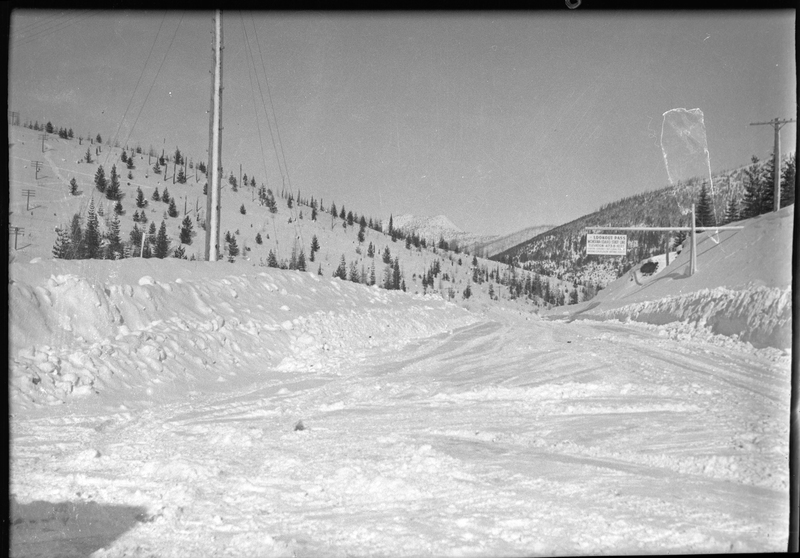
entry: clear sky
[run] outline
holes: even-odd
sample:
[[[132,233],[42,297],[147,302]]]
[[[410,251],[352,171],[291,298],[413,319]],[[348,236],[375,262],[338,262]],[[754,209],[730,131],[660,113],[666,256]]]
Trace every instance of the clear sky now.
[[[528,226],[565,223],[622,197],[670,184],[659,142],[664,112],[674,108],[700,109],[704,115],[711,168],[715,171],[748,163],[751,155],[766,157],[772,153],[773,128],[748,124],[778,117],[796,119],[795,11],[607,13],[575,12],[361,13],[224,12],[223,165],[226,173],[240,169],[278,191],[283,181],[269,125],[293,190],[372,216],[387,218],[389,214],[446,215],[463,230],[488,234],[508,233]],[[119,136],[120,142],[180,151],[196,160],[207,160],[211,69],[212,12],[91,12],[13,11],[9,71],[9,110],[19,111],[22,118],[73,128],[77,135]],[[795,150],[796,124],[788,124],[782,131],[782,152]]]

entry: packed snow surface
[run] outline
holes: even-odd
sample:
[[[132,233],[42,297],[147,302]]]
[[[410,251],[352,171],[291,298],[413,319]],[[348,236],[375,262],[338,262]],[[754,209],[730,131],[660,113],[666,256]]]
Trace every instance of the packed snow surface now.
[[[788,537],[788,438],[790,359],[785,352],[732,340],[722,344],[694,335],[669,335],[660,327],[616,322],[544,320],[507,311],[470,312],[435,297],[380,290],[311,274],[206,262],[132,259],[114,262],[38,260],[9,266],[12,556],[523,556],[547,554],[748,552],[784,550]]]

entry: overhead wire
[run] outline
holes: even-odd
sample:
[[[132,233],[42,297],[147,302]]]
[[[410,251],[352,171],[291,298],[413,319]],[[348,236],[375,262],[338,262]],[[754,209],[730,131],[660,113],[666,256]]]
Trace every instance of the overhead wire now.
[[[290,191],[292,191],[291,179],[289,173],[288,167],[286,163],[285,155],[280,135],[277,117],[271,95],[271,88],[270,88],[266,70],[266,66],[264,62],[262,50],[260,46],[260,42],[256,31],[256,40],[262,65],[262,70],[264,71],[264,75],[273,116],[275,122],[276,130],[283,160],[283,165],[289,185]],[[252,13],[251,15],[251,20],[255,31],[255,24],[252,20]]]
[[[87,15],[77,15],[46,28],[38,30],[31,35],[17,39],[17,40],[10,45],[13,47],[18,47],[23,46],[42,38],[53,35],[79,22],[83,22],[96,16],[100,11],[96,11]]]
[[[132,103],[150,59],[151,57],[167,14],[167,12],[165,11],[155,37],[147,58],[143,66],[134,88],[131,94],[131,97],[122,117],[112,140],[112,145],[116,144],[121,127],[124,122]],[[127,145],[127,141],[130,137],[130,132],[125,140],[124,145]]]
[[[256,73],[256,77],[258,78],[254,59],[253,58],[246,26],[240,10],[239,12],[240,18],[244,32],[248,62],[248,75],[250,84],[251,96],[253,103],[255,114],[255,119],[257,127],[265,176],[265,181],[268,185],[268,173],[266,160],[259,120],[258,110],[255,98],[255,92],[253,86],[251,66]],[[279,247],[277,228],[275,224],[274,213],[272,219],[274,239],[277,251]]]
[[[157,80],[164,63],[170,51],[178,30],[185,14],[183,12],[179,21],[176,27],[172,37],[159,66],[145,98],[129,131],[128,138],[131,136],[143,109],[146,105],[148,99]],[[106,154],[106,163],[110,153]]]

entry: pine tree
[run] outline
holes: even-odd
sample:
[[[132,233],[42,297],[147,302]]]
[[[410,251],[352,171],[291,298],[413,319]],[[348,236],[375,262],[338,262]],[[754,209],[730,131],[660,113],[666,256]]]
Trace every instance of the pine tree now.
[[[117,200],[121,198],[119,179],[117,173],[115,165],[112,165],[110,176],[110,180],[105,189],[105,194],[107,199],[112,200]]]
[[[132,156],[128,158],[126,165],[127,169],[131,170],[135,168],[133,155]]]
[[[136,224],[135,224],[129,235],[129,239],[131,247],[131,251],[138,256],[140,253],[140,249],[142,242],[142,232]]]
[[[339,266],[334,273],[334,277],[341,278],[339,279],[346,280],[347,278],[347,268],[345,258],[342,254]]]
[[[228,244],[228,253],[231,260],[240,254],[238,244],[234,235],[231,235]]]
[[[161,197],[159,193],[157,186],[152,196],[152,200],[155,201],[161,201]]]
[[[245,204],[241,204],[240,209],[240,213],[243,215],[247,214],[246,213],[246,209],[244,205]]]
[[[319,251],[320,247],[318,240],[316,235],[313,235],[311,245],[311,251],[312,255],[315,252]]]
[[[181,184],[185,184],[187,180],[186,176],[183,169],[182,169],[178,172],[177,179],[176,177],[177,182]]]
[[[83,256],[83,233],[80,215],[77,213],[74,214],[71,223],[70,230],[69,257],[65,259],[81,259]]]
[[[263,243],[262,237],[261,236],[258,232],[255,238],[256,243],[260,245]]]
[[[359,283],[359,275],[356,263],[354,261],[350,263],[349,270],[349,275],[348,277],[351,282]]]
[[[103,167],[99,165],[94,178],[96,187],[99,192],[104,193],[107,187],[107,184]]]
[[[77,195],[77,191],[78,185],[75,178],[73,177],[70,181],[70,194],[73,195]]]
[[[155,222],[151,222],[147,235],[147,240],[149,244],[154,244],[156,240],[156,229]]]
[[[182,222],[181,228],[179,234],[180,242],[184,244],[191,244],[192,240],[193,225],[190,216],[186,215]]]
[[[157,159],[152,169],[155,174],[161,174],[161,167],[159,163],[159,160]]]
[[[391,262],[391,255],[389,247],[387,246],[384,251],[383,253],[383,257],[382,259],[384,264],[390,264]]]
[[[267,189],[267,193],[266,204],[270,212],[274,214],[278,212],[277,204],[271,189]]]
[[[395,257],[393,265],[392,274],[392,285],[394,290],[399,290],[401,285],[401,272],[399,262],[399,258]]]
[[[72,129],[70,127],[67,132],[67,137],[68,139],[72,139],[74,138],[74,134]]]
[[[57,237],[52,252],[54,258],[61,259],[70,259],[71,250],[70,241],[70,236],[68,232],[60,227],[56,227],[56,231]]]
[[[173,257],[179,259],[186,259],[185,252],[185,250],[183,246],[178,246],[173,252]]]
[[[272,250],[271,248],[269,251],[267,263],[268,267],[275,268],[279,268],[276,256]]]
[[[114,206],[114,214],[118,216],[123,214],[124,213],[124,209],[120,201],[118,200],[117,200]]]
[[[137,187],[137,189],[136,206],[139,208],[143,208],[147,205],[147,201],[144,197],[143,193],[140,187]]]
[[[161,195],[161,201],[168,204],[170,202],[171,198],[167,187],[165,187],[163,192]]]
[[[363,226],[359,228],[359,231],[357,236],[358,240],[359,243],[363,243],[365,239],[365,229]]]
[[[127,163],[128,158],[127,153],[123,148],[120,158],[123,163]]]
[[[84,156],[86,163],[91,163],[93,162],[92,159],[89,146],[88,148],[87,146],[87,150],[85,155]]]
[[[303,249],[301,249],[297,259],[297,269],[300,271],[306,271],[306,261],[305,254]]]
[[[120,223],[118,217],[115,215],[109,226],[108,239],[108,245],[106,249],[106,259],[120,259],[124,258],[124,251],[120,236]]]
[[[96,136],[95,141],[99,144],[103,143],[102,142],[102,139],[100,134],[98,133]]]
[[[316,221],[317,217],[317,211],[316,207],[312,207],[311,219],[312,221]]]
[[[317,276],[323,276],[321,264],[320,264],[318,268]]]
[[[374,258],[375,253],[375,249],[373,243],[371,242],[370,241],[367,252],[367,256],[371,258]]]
[[[791,154],[787,160],[785,165],[782,170],[781,185],[781,208],[795,203],[796,171],[796,154]]]
[[[374,261],[373,261],[371,266],[369,282],[369,285],[372,286],[376,284],[376,280],[375,265]]]
[[[772,156],[762,168],[762,178],[760,191],[760,205],[759,214],[764,214],[774,211],[774,200],[775,160]]]
[[[175,164],[180,165],[181,165],[183,161],[183,157],[179,149],[176,146],[176,150],[174,156],[174,160]]]
[[[169,248],[169,240],[167,236],[166,229],[166,223],[162,220],[156,239],[155,247],[154,252],[155,257],[161,259],[165,258],[168,254]]]
[[[45,130],[48,133],[52,133],[54,132],[54,128],[52,123],[49,121],[46,123]]]
[[[761,175],[759,171],[758,158],[753,156],[751,165],[744,170],[743,181],[744,179],[744,193],[741,206],[740,215],[741,219],[748,219],[756,216],[760,214],[761,202]]]
[[[334,217],[338,216],[336,208],[335,203],[332,202],[330,210],[331,215]]]
[[[87,218],[86,227],[84,232],[83,253],[84,258],[89,259],[99,258],[100,254],[100,245],[101,243],[98,220],[94,205],[93,198],[91,198],[87,213]]]
[[[696,226],[700,232],[703,227],[711,227],[716,226],[715,218],[711,206],[711,202],[705,180],[702,184],[696,208]]]
[[[738,204],[736,198],[733,197],[732,196],[727,205],[722,225],[726,225],[739,220],[739,209]]]
[[[176,217],[178,216],[178,212],[176,206],[174,198],[169,200],[169,204],[168,213],[169,217]]]

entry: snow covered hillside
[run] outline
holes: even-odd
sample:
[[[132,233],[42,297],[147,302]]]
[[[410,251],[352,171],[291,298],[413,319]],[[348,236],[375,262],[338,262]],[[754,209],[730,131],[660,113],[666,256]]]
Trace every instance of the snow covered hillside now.
[[[652,278],[638,272],[613,284],[588,303],[557,309],[542,320],[530,302],[489,299],[489,283],[475,284],[472,298],[442,296],[447,288],[468,286],[473,270],[464,254],[409,248],[372,229],[360,243],[357,229],[326,213],[311,221],[309,207],[280,202],[277,214],[248,201],[251,190],[224,191],[223,229],[239,237],[244,254],[232,263],[177,259],[53,260],[53,228],[87,205],[93,172],[78,173],[79,148],[63,140],[45,141],[48,179],[26,185],[39,145],[21,129],[12,148],[12,222],[26,228],[9,265],[9,358],[11,556],[162,556],[503,556],[785,551],[789,530],[788,454],[791,354],[785,344],[790,305],[792,214],[786,210],[749,221],[741,232],[702,235],[696,276],[685,277],[687,250]],[[402,262],[408,293],[330,277],[341,258],[368,269],[386,247]],[[261,266],[270,249],[286,260],[295,245],[307,247],[315,235],[322,246],[308,272]],[[451,279],[423,289],[420,277],[436,259]],[[146,214],[169,223],[171,237],[176,239],[179,219],[163,217],[164,206],[151,201]],[[175,185],[173,195],[193,200],[202,184]],[[72,173],[81,176],[82,195],[70,196],[65,187]],[[28,210],[20,189],[31,186],[38,193]],[[156,186],[152,174],[139,182],[148,197]],[[124,220],[132,214],[132,183],[126,192]],[[202,234],[197,234],[188,252],[201,251]],[[378,250],[374,259],[363,253],[371,242]]]
[[[438,215],[434,217],[420,217],[408,214],[401,214],[393,218],[393,227],[411,233],[415,233],[421,238],[425,238],[431,245],[435,245],[442,239],[449,243],[453,241],[457,242],[458,246],[473,253],[471,249],[475,246],[495,238],[494,236],[480,235],[475,233],[464,231],[458,227],[444,215]],[[389,220],[385,220],[385,230],[387,230]]]
[[[667,268],[663,256],[656,274],[646,275],[641,272],[641,264],[603,290],[592,300],[573,306],[542,311],[544,315],[555,317],[568,316],[572,319],[611,319],[642,322],[658,326],[663,335],[684,336],[690,332],[724,336],[749,343],[756,347],[772,347],[789,350],[792,342],[792,257],[794,204],[777,212],[733,224],[743,226],[743,230],[727,231],[708,230],[697,235],[697,273],[689,276],[690,252],[688,239],[679,256],[673,255]]]

